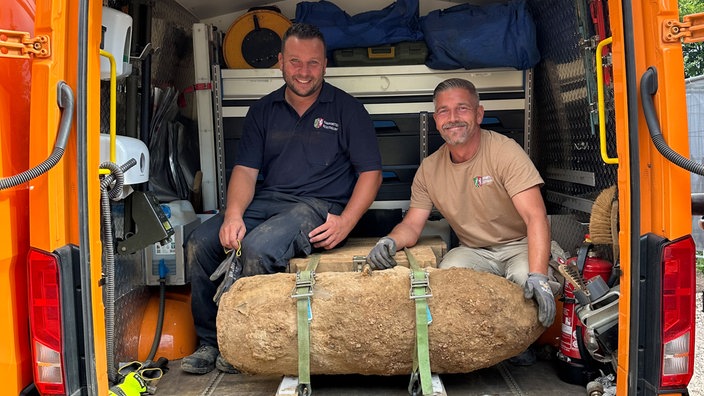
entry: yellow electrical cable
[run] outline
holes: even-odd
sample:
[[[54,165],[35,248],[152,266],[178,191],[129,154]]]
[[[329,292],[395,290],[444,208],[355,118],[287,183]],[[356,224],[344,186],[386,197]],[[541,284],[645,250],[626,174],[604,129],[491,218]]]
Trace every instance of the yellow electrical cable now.
[[[239,239],[237,240],[238,246],[235,253],[236,257],[240,257],[241,255],[241,242]],[[229,254],[234,249],[229,249],[225,248],[224,250],[225,254]]]
[[[101,49],[99,54],[109,59],[110,65],[110,132],[110,162],[115,163],[116,159],[116,81],[116,64],[114,56],[110,53]],[[111,170],[104,169],[100,169],[99,174],[109,174]]]

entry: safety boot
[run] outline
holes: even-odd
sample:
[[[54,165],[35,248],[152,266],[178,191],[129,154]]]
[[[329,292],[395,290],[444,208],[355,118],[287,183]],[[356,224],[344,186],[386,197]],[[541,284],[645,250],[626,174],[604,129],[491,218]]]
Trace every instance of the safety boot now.
[[[216,368],[221,371],[226,373],[233,374],[239,374],[239,370],[238,370],[225,359],[222,355],[223,354],[218,354],[215,364]]]
[[[208,345],[202,345],[192,354],[182,359],[181,364],[181,369],[186,372],[194,374],[204,374],[208,373],[214,369],[216,361],[219,355],[219,351],[216,347]]]
[[[536,354],[530,346],[528,349],[518,355],[508,359],[509,363],[515,366],[530,366],[536,363],[537,359]]]

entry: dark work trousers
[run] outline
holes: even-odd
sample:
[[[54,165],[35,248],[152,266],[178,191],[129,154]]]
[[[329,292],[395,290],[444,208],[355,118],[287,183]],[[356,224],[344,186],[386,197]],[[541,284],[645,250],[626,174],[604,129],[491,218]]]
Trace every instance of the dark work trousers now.
[[[280,193],[264,192],[257,193],[245,212],[243,218],[247,232],[241,243],[241,261],[243,265],[242,276],[275,273],[285,271],[290,258],[299,255],[307,255],[311,253],[312,247],[309,241],[308,233],[325,222],[328,213],[339,215],[342,211],[341,205],[309,197],[301,197]],[[186,263],[189,267],[192,292],[192,311],[196,331],[201,345],[217,346],[216,320],[217,306],[212,300],[222,279],[213,282],[209,278],[226,256],[224,249],[219,238],[219,232],[224,220],[223,214],[217,214],[202,224],[193,231],[186,242]]]

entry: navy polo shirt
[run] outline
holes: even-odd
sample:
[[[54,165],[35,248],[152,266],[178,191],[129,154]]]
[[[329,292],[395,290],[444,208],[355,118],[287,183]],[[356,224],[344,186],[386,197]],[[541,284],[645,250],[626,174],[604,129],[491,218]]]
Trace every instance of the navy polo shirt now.
[[[251,106],[246,116],[235,164],[257,169],[264,178],[259,188],[263,190],[317,198],[345,205],[350,198],[359,173],[374,170],[381,170],[381,158],[372,120],[360,102],[342,90],[324,82],[320,95],[314,104],[301,117],[284,99],[285,86],[263,97]]]

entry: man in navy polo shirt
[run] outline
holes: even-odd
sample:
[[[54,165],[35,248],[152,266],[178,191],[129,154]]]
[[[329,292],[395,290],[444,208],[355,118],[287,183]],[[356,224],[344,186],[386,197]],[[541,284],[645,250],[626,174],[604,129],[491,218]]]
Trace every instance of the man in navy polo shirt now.
[[[181,361],[183,371],[203,375],[216,367],[225,372],[237,371],[220,355],[217,345],[216,330],[217,299],[238,277],[281,272],[286,269],[289,259],[297,255],[309,255],[313,248],[332,249],[344,240],[374,200],[381,183],[381,159],[372,121],[362,104],[348,94],[324,81],[327,58],[323,36],[315,26],[295,23],[284,35],[279,61],[285,85],[254,103],[246,116],[238,153],[228,187],[226,210],[210,219],[193,231],[186,245],[186,260],[190,265],[192,288],[192,309],[200,346],[196,352]],[[242,255],[234,260],[227,272],[218,267],[226,257],[225,250],[240,249]],[[210,278],[216,270],[227,273],[220,288]],[[263,178],[259,186],[255,185],[260,174]]]

